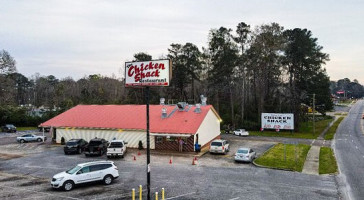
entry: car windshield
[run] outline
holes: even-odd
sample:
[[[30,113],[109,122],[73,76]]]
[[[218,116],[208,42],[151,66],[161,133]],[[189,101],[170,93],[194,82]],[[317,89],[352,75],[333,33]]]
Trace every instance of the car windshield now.
[[[90,141],[90,145],[99,145],[103,143],[100,141]]]
[[[10,128],[14,128],[16,126],[12,125],[5,125]]]
[[[74,174],[76,172],[80,169],[82,168],[80,166],[76,166],[66,171],[66,173],[70,174]]]
[[[222,143],[220,142],[213,142],[212,141],[211,146],[222,146]]]
[[[247,154],[248,152],[248,150],[246,149],[239,149],[237,153]]]
[[[66,145],[70,146],[77,145],[77,142],[75,141],[69,141],[69,143],[68,141]]]
[[[123,143],[121,142],[111,142],[110,146],[108,147],[112,148],[123,147]]]

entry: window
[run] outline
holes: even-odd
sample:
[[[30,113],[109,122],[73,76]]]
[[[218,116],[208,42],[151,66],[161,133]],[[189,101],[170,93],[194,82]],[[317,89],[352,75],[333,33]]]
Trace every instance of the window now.
[[[94,165],[90,166],[90,171],[92,172],[106,169],[112,167],[112,165],[110,164],[97,164],[99,165]]]
[[[163,143],[163,137],[159,136],[156,136],[156,143]]]
[[[90,172],[90,168],[87,166],[88,167],[84,167],[80,170],[82,173],[86,173]]]
[[[113,148],[122,148],[123,147],[123,143],[121,142],[111,142],[110,146],[108,147]]]
[[[220,142],[213,142],[212,141],[211,146],[222,146],[222,143]]]

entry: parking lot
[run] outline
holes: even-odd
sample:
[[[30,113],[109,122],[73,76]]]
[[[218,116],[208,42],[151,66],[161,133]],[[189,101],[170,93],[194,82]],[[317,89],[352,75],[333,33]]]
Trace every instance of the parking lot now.
[[[238,147],[249,147],[254,149],[259,155],[272,146],[275,142],[257,141],[250,141],[247,137],[229,136],[230,152],[226,155],[206,154],[198,158],[197,165],[192,165],[194,154],[183,155],[179,154],[171,154],[152,151],[151,162],[151,193],[160,192],[163,187],[166,192],[166,199],[238,199],[246,194],[251,195],[252,199],[261,199],[262,195],[274,195],[272,199],[286,199],[287,188],[295,191],[293,198],[306,190],[319,190],[315,187],[303,186],[311,177],[303,175],[299,182],[300,189],[291,189],[296,183],[290,183],[283,179],[278,181],[281,185],[275,183],[279,174],[283,177],[302,176],[298,173],[277,171],[259,168],[247,163],[235,163],[233,157]],[[22,144],[16,143],[14,136],[0,136],[1,142],[0,155],[6,155],[0,158],[0,199],[131,199],[131,190],[143,184],[143,195],[146,196],[146,156],[143,150],[139,156],[137,149],[129,149],[125,158],[112,159],[119,170],[120,176],[113,184],[106,186],[101,183],[82,185],[69,192],[54,190],[50,187],[50,180],[54,174],[68,169],[79,163],[108,159],[104,156],[100,157],[86,157],[82,154],[64,155],[62,145],[51,145],[49,140],[44,144],[35,142]],[[329,195],[330,199],[335,199],[337,193],[333,177],[321,177],[311,181],[311,185],[320,184],[325,184],[322,190],[322,194],[313,193],[312,199],[320,199]],[[269,184],[262,189],[259,184]]]

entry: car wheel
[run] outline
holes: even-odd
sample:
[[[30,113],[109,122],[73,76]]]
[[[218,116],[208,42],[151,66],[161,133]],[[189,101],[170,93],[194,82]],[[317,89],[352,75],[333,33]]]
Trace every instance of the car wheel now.
[[[65,151],[65,153],[64,151],[65,155],[69,154]]]
[[[106,175],[103,180],[103,183],[106,185],[110,185],[112,183],[113,179],[114,178],[110,175]]]
[[[21,138],[20,143],[25,143],[25,141],[26,140],[22,139]]]
[[[40,138],[38,138],[37,141],[40,142],[43,140]]]
[[[78,149],[78,154],[81,154],[82,152],[81,148]]]
[[[74,188],[74,184],[73,181],[67,181],[63,184],[63,188],[65,191],[69,191],[73,189]]]

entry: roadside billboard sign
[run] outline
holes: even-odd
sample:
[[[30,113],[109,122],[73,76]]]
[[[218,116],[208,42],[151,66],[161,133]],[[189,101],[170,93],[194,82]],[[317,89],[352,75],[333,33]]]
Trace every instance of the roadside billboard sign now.
[[[169,86],[172,75],[172,65],[170,59],[166,59],[162,60],[143,61],[139,62],[125,62],[125,87],[146,86]]]
[[[264,129],[278,129],[280,130],[284,129],[289,130],[293,130],[294,128],[294,115],[291,113],[262,113],[261,118],[261,128]]]

